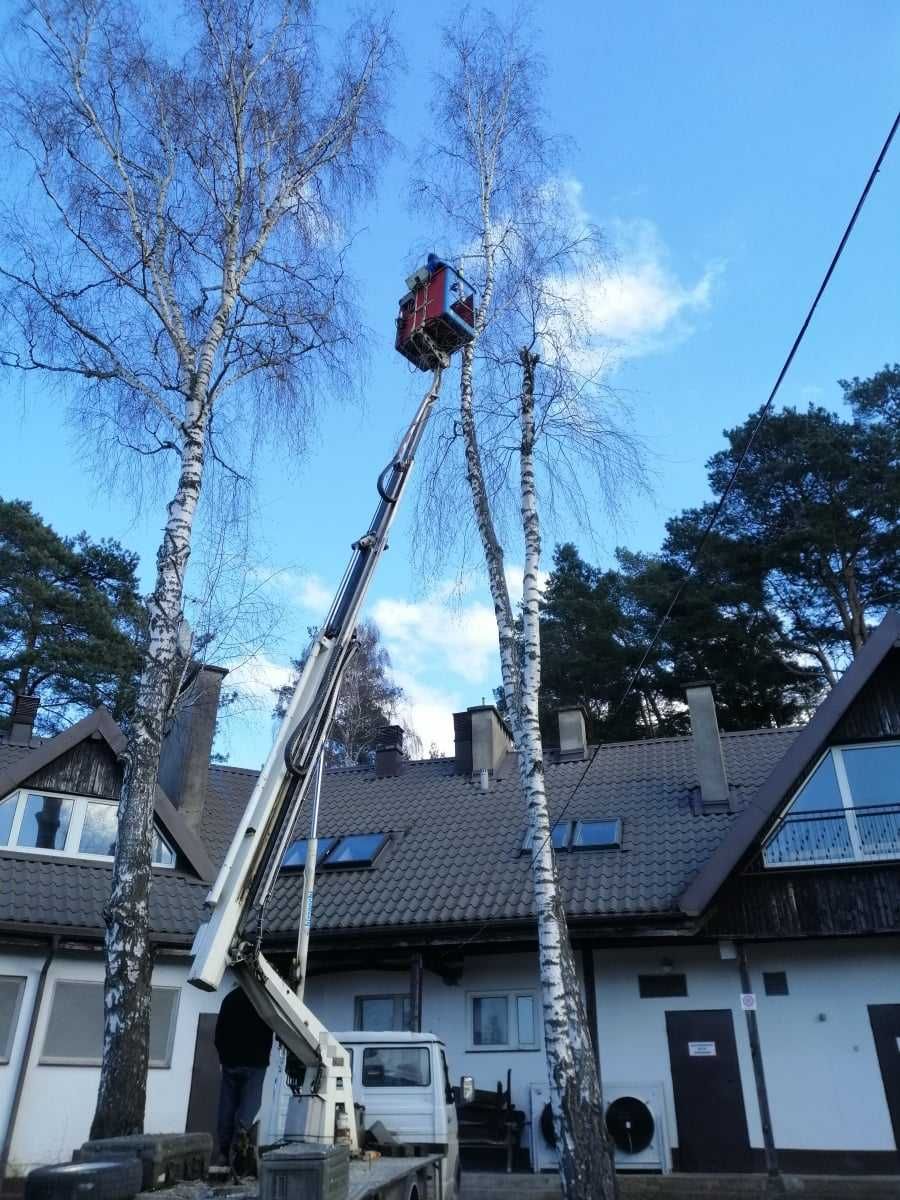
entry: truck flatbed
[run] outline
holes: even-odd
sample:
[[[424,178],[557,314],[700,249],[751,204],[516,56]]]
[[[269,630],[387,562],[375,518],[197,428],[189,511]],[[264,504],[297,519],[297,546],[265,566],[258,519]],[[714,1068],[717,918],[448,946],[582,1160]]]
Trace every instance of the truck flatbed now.
[[[399,1186],[419,1172],[431,1185],[435,1174],[435,1167],[440,1161],[440,1156],[433,1155],[425,1157],[380,1158],[366,1162],[353,1159],[350,1164],[349,1187],[347,1200],[366,1200],[378,1196],[390,1197],[406,1195]],[[420,1200],[427,1200],[424,1191]],[[434,1194],[433,1186],[430,1194]]]

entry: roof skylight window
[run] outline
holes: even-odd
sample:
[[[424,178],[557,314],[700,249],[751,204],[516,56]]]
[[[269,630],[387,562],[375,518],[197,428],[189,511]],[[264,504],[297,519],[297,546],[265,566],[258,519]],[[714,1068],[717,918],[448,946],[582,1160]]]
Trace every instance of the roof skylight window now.
[[[305,868],[308,844],[308,839],[302,838],[294,841],[290,844],[285,854],[282,864],[283,869],[301,870]],[[321,864],[324,858],[333,847],[337,839],[333,837],[323,837],[318,839],[317,856],[317,864]]]
[[[621,821],[617,819],[576,821],[571,845],[573,849],[619,848],[621,844]]]
[[[355,866],[360,867],[372,865],[387,840],[387,834],[379,834],[353,835],[342,837],[323,861],[324,867]]]
[[[552,839],[554,848],[558,851],[583,850],[610,848],[619,848],[621,844],[621,820],[617,818],[576,821],[560,821],[552,827]],[[531,852],[533,841],[532,831],[530,829],[525,832],[521,846],[521,853]]]
[[[572,826],[572,822],[564,821],[553,826],[552,833],[552,840],[554,848],[558,850],[568,849]],[[522,852],[530,851],[533,843],[533,832],[530,827],[526,832],[521,845]]]

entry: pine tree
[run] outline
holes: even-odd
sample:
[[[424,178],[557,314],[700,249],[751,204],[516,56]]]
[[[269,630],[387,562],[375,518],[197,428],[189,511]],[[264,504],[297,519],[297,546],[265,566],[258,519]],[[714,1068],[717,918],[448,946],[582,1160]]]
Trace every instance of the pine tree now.
[[[137,556],[114,541],[92,541],[86,533],[63,539],[25,501],[0,501],[0,696],[7,707],[18,693],[40,696],[39,731],[49,734],[103,703],[117,720],[125,720],[133,706],[142,637],[142,609],[136,581]]]

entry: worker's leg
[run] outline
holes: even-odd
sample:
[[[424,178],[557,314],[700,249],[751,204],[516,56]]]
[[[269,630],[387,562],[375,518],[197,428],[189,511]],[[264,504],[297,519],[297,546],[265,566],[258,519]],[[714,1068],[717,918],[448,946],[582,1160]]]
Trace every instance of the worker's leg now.
[[[217,1126],[219,1149],[224,1162],[228,1164],[235,1130],[235,1119],[241,1097],[241,1088],[240,1069],[222,1067]]]
[[[246,1067],[240,1069],[242,1076],[240,1097],[235,1114],[235,1125],[237,1129],[248,1131],[252,1128],[260,1110],[264,1083],[267,1067]]]

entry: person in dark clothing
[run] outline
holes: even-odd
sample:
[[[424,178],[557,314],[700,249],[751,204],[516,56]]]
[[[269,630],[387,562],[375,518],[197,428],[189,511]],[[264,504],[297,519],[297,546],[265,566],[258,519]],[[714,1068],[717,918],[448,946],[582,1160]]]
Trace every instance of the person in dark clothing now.
[[[264,1080],[270,1057],[273,1038],[272,1031],[259,1016],[242,988],[236,986],[223,1000],[217,1020],[214,1040],[222,1071],[218,1116],[218,1133],[219,1147],[225,1163],[234,1168],[241,1166],[234,1159],[253,1158],[252,1130],[260,1108]],[[247,1173],[238,1168],[237,1174]]]

